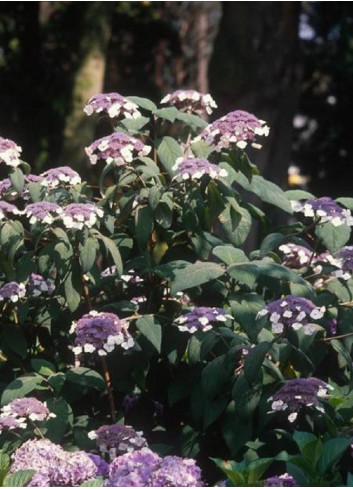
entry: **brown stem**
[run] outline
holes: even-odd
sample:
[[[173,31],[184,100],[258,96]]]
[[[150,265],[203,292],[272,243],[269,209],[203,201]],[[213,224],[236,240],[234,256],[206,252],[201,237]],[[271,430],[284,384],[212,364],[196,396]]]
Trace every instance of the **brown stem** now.
[[[353,336],[353,332],[349,333],[347,333],[345,334],[339,335],[332,337],[325,338],[320,341],[326,342],[331,340],[344,338],[346,337]]]
[[[114,423],[116,420],[116,411],[114,398],[110,375],[109,371],[105,357],[101,357],[101,363],[105,382],[107,387],[109,403],[110,407],[111,418]]]

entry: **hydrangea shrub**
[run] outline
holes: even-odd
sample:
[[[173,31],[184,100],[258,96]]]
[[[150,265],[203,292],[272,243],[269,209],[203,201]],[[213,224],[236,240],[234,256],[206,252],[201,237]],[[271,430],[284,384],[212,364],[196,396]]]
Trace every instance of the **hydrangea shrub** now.
[[[114,132],[86,145],[87,161],[101,172],[97,186],[86,182],[70,166],[56,167],[34,176],[17,142],[0,137],[0,164],[7,175],[0,183],[0,367],[1,371],[0,426],[2,482],[11,485],[78,486],[84,484],[112,486],[147,486],[264,485],[269,487],[353,485],[351,424],[353,400],[352,378],[353,294],[351,233],[353,198],[316,197],[301,190],[284,191],[261,176],[245,150],[250,146],[260,150],[270,132],[266,122],[243,110],[235,110],[210,123],[205,119],[217,105],[210,95],[190,90],[179,90],[164,97],[160,106],[142,97],[125,97],[117,93],[97,94],[82,108],[89,117],[106,117]],[[249,236],[256,223],[262,237],[258,248],[249,250]],[[255,194],[267,210],[248,201],[249,192]],[[280,213],[281,224],[271,222],[271,208]]]

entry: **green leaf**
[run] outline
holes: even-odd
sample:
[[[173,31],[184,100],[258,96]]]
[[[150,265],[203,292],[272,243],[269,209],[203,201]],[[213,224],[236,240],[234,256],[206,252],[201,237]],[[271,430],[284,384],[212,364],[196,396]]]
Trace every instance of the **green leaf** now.
[[[175,271],[175,278],[171,286],[171,294],[174,295],[178,292],[194,287],[201,285],[217,278],[223,275],[224,271],[223,267],[217,264],[210,262],[196,262],[198,263],[191,264],[185,267],[184,269]]]
[[[85,273],[89,272],[95,263],[97,250],[97,244],[95,238],[89,237],[84,241],[83,245],[79,244],[79,255],[80,263],[82,268],[82,272]]]
[[[153,212],[149,206],[143,206],[137,208],[135,216],[135,227],[136,239],[140,249],[143,253],[146,250],[151,239],[151,235],[153,231],[154,227],[153,216]]]
[[[79,487],[103,487],[105,480],[103,477],[98,477],[94,479],[92,479],[81,484]]]
[[[70,406],[64,399],[60,398],[52,398],[47,400],[47,406],[51,413],[53,413],[57,416],[54,418],[50,418],[46,423],[46,438],[49,438],[52,442],[56,443],[60,443],[64,436],[69,423],[69,416],[73,414]]]
[[[207,159],[210,154],[213,150],[213,148],[208,145],[205,141],[201,140],[198,141],[193,143],[192,142],[191,147],[192,151],[195,156],[199,158],[203,158]]]
[[[300,450],[302,452],[305,446],[310,443],[317,440],[317,437],[311,433],[307,432],[298,431],[294,431],[293,438]]]
[[[235,407],[236,402],[232,401],[227,407],[227,411],[224,417],[222,425],[222,435],[230,451],[232,456],[236,456],[240,450],[243,450],[244,446],[253,436],[253,427],[252,418],[250,417],[246,419],[240,417]]]
[[[231,245],[222,246],[221,245],[216,247],[212,250],[212,254],[224,262],[228,266],[234,263],[239,263],[237,262],[243,263],[249,261],[246,255],[243,250],[236,248]]]
[[[326,441],[324,444],[320,458],[318,464],[318,470],[322,475],[329,471],[334,471],[334,465],[338,462],[345,452],[351,443],[351,439],[347,438],[337,438]]]
[[[43,185],[41,185],[41,183],[38,183],[32,182],[27,184],[27,188],[29,192],[31,200],[33,203],[42,201],[44,197],[46,191]]]
[[[55,374],[56,370],[54,365],[50,362],[46,360],[42,359],[32,359],[30,363],[34,371],[45,377],[48,377],[54,374]]]
[[[187,125],[195,129],[202,128],[202,129],[208,126],[208,124],[205,120],[198,116],[193,114],[189,114],[184,112],[178,111],[178,113],[176,117],[177,119],[183,122]]]
[[[256,281],[260,274],[260,268],[255,264],[250,262],[248,263],[237,263],[230,266],[227,270],[228,275],[229,275],[236,280],[241,283],[252,289],[255,285]]]
[[[207,399],[204,404],[203,421],[203,429],[205,430],[216,420],[221,416],[226,407],[228,402],[226,398],[211,401]]]
[[[9,174],[9,178],[13,186],[18,194],[21,194],[23,190],[25,183],[25,178],[23,173],[19,167],[13,169],[13,171]]]
[[[323,243],[330,252],[334,253],[342,248],[348,241],[350,237],[351,231],[350,227],[344,224],[336,227],[332,223],[328,222],[328,223],[317,225],[315,228],[315,233],[317,237],[321,239]]]
[[[18,471],[13,473],[7,476],[6,477],[4,483],[6,487],[25,487],[35,474],[37,472],[34,470],[20,470]]]
[[[165,168],[169,175],[173,176],[176,173],[172,169],[177,159],[182,156],[182,152],[180,147],[178,143],[176,142],[174,138],[168,136],[164,136],[158,146],[157,153],[160,160],[164,168]]]
[[[97,372],[91,369],[83,367],[77,367],[71,369],[66,372],[66,377],[67,381],[84,386],[93,388],[103,393],[106,389],[106,385],[104,380],[102,376]]]
[[[286,196],[289,200],[305,200],[313,198],[315,198],[315,196],[309,192],[303,190],[297,189],[299,190],[288,190],[284,192]]]
[[[263,241],[260,248],[260,258],[266,257],[265,256],[269,253],[276,248],[283,242],[284,236],[283,234],[279,233],[273,233],[266,236],[266,237]]]
[[[43,377],[35,373],[30,373],[19,377],[6,386],[1,397],[1,404],[2,406],[7,404],[14,400],[14,399],[24,397],[31,392],[41,387],[44,380]]]
[[[238,172],[234,172],[235,178],[238,184],[242,186],[246,190],[254,193],[260,197],[264,202],[271,204],[281,209],[290,214],[292,214],[292,210],[290,202],[286,195],[278,186],[273,183],[266,180],[262,177],[258,175],[254,175],[250,184],[248,180],[243,174]]]
[[[172,123],[174,123],[175,119],[178,117],[179,111],[174,107],[167,107],[169,108],[164,108],[155,110],[154,113],[156,117],[164,119]]]
[[[247,380],[250,384],[254,382],[258,379],[259,373],[265,358],[271,346],[271,344],[267,342],[262,342],[257,345],[253,348],[250,349],[248,354],[245,359],[244,368],[244,374]]]
[[[78,267],[74,265],[72,269],[67,275],[64,284],[65,296],[69,310],[73,312],[79,307],[81,299],[82,288],[81,277],[81,272]]]
[[[138,329],[144,337],[146,337],[148,341],[152,344],[159,354],[161,351],[162,329],[160,323],[156,320],[154,316],[150,315],[145,315],[136,321],[136,325]]]
[[[0,469],[3,470],[7,470],[10,466],[10,458],[8,454],[2,451],[0,451]]]
[[[160,202],[157,206],[155,210],[154,215],[156,221],[159,225],[165,229],[169,229],[171,226],[173,219],[173,208],[165,202]]]
[[[150,118],[140,116],[142,117],[140,117],[136,119],[132,118],[133,119],[125,119],[121,121],[121,125],[126,129],[133,134],[135,134],[139,132],[145,125],[149,123],[150,119]]]
[[[7,348],[8,348],[18,355],[23,359],[27,357],[27,343],[26,338],[24,332],[21,327],[14,325],[9,326],[3,326],[3,336],[4,342]]]
[[[101,234],[100,233],[100,238],[103,242],[106,248],[109,252],[112,258],[117,270],[117,274],[120,276],[123,272],[123,266],[121,256],[118,248],[113,240]]]
[[[130,97],[126,97],[126,98],[140,107],[146,110],[153,112],[157,110],[157,106],[150,100],[149,99],[136,96],[128,96]]]
[[[58,396],[66,380],[65,375],[62,371],[58,373],[51,376],[47,379],[48,382],[54,390],[56,396]]]
[[[232,396],[235,402],[235,408],[237,413],[240,418],[246,420],[251,418],[254,412],[257,407],[261,397],[262,391],[262,381],[258,380],[257,383],[249,383],[246,378],[244,374],[240,374],[235,383],[232,390]]]

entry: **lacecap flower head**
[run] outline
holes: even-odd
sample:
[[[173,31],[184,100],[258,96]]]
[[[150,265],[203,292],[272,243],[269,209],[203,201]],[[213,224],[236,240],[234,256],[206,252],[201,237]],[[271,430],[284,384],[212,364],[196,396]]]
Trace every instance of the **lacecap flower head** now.
[[[89,116],[94,113],[106,113],[111,118],[122,118],[135,119],[141,117],[141,114],[136,104],[130,101],[118,93],[108,93],[106,94],[96,94],[90,98],[83,110]]]
[[[17,145],[14,141],[0,137],[0,163],[3,162],[8,166],[17,167],[20,163],[20,159],[19,159],[22,149],[21,147]]]
[[[124,349],[128,349],[134,346],[134,341],[128,331],[128,323],[112,313],[99,312],[95,311],[91,311],[76,322],[73,323],[70,332],[76,334],[75,343],[73,350],[75,354],[79,354],[83,352],[90,353],[97,352],[101,357],[112,351],[115,347],[120,346]]]
[[[313,252],[307,248],[303,246],[292,243],[287,243],[280,246],[279,245],[279,249],[283,255],[282,264],[290,268],[300,269],[301,268],[309,263]]]
[[[320,319],[324,316],[325,308],[324,306],[320,307],[317,306],[310,300],[292,295],[287,295],[281,299],[271,302],[257,314],[258,318],[269,314],[269,320],[272,325],[272,332],[280,334],[289,328],[295,330],[304,329],[305,334],[311,335],[315,330],[314,324],[316,320]]]
[[[94,226],[97,222],[99,218],[103,217],[104,213],[103,209],[99,207],[92,203],[73,203],[66,206],[62,211],[60,217],[63,222],[64,226],[68,229],[76,229],[81,230],[85,227],[90,228]]]
[[[212,113],[214,108],[217,108],[217,104],[211,96],[210,94],[204,94],[199,92],[195,90],[177,90],[167,95],[159,102],[162,104],[166,104],[175,106],[178,110],[185,111],[193,112],[197,114],[202,115],[205,111],[208,115]]]
[[[0,201],[0,221],[11,216],[12,215],[20,215],[21,213],[16,206],[5,201],[1,200]]]
[[[50,412],[45,403],[40,401],[34,397],[25,397],[23,398],[19,398],[14,400],[8,404],[1,408],[0,412],[6,416],[10,416],[17,419],[27,419],[33,421],[43,421],[57,416],[55,414]]]
[[[73,186],[81,183],[81,178],[78,173],[67,166],[50,169],[40,175],[41,179],[40,181],[42,186],[52,189],[56,188],[60,186],[67,186],[65,185]]]
[[[214,307],[198,307],[194,309],[194,310],[179,317],[174,321],[178,326],[178,330],[185,332],[193,333],[197,331],[207,331],[213,328],[213,322],[224,322],[228,319],[234,319],[231,315],[227,314],[223,309]]]
[[[146,156],[150,153],[152,147],[145,145],[139,140],[123,133],[115,132],[115,133],[97,140],[88,147],[84,148],[90,160],[91,164],[96,164],[98,160],[103,160],[107,165],[112,163],[118,166],[129,164],[136,158]]]
[[[291,203],[293,211],[303,213],[307,217],[313,217],[321,224],[328,222],[332,223],[333,226],[337,227],[343,224],[350,226],[353,226],[353,219],[350,210],[342,208],[339,204],[329,197],[323,197],[317,198],[308,199],[304,202],[296,201],[292,201]]]
[[[88,433],[88,437],[93,440],[95,440],[97,446],[102,455],[108,454],[111,460],[117,456],[127,452],[131,452],[147,446],[146,440],[143,436],[143,432],[136,432],[132,427],[121,424],[115,424],[113,425],[103,425],[96,430]]]
[[[28,204],[25,208],[24,212],[25,216],[29,219],[30,224],[34,224],[37,222],[48,224],[52,224],[57,217],[61,214],[63,210],[58,204],[49,202],[35,202],[37,203]]]
[[[184,158],[182,157],[177,159],[175,164],[172,168],[172,170],[177,172],[173,179],[192,180],[200,180],[203,175],[207,175],[213,179],[217,179],[221,177],[227,177],[229,173],[225,170],[216,165],[209,162],[208,160],[200,158]]]
[[[24,298],[26,294],[26,288],[24,284],[22,283],[18,283],[14,281],[7,283],[0,287],[0,302],[5,301],[3,300],[8,300],[14,303],[18,302],[18,300]]]
[[[235,146],[241,149],[245,149],[249,142],[254,148],[261,148],[261,145],[255,143],[256,136],[268,136],[269,132],[269,128],[264,121],[260,120],[254,115],[244,111],[236,110],[215,121],[204,129],[200,135],[194,141],[201,139],[210,145],[214,146],[215,150],[219,152],[232,146]]]
[[[43,294],[47,295],[51,295],[54,291],[55,287],[54,283],[49,280],[44,279],[41,275],[33,273],[29,276],[28,287],[28,291],[32,296],[37,297]]]
[[[294,422],[298,415],[299,411],[303,408],[312,406],[320,412],[324,412],[323,408],[320,404],[320,400],[327,397],[327,393],[329,389],[333,389],[333,387],[321,380],[314,377],[310,378],[293,379],[289,381],[282,387],[270,398],[272,412],[283,411],[289,411],[288,421]]]
[[[279,476],[273,476],[265,480],[264,487],[299,487],[296,481],[292,476],[287,473],[285,473]]]

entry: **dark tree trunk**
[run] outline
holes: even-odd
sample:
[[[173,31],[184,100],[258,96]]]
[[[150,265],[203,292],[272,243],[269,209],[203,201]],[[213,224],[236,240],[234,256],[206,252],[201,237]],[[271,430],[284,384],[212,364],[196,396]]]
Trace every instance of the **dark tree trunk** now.
[[[260,152],[253,152],[250,156],[259,167],[264,176],[282,186],[286,185],[288,164],[290,156],[292,132],[292,120],[298,105],[301,75],[298,34],[298,26],[301,2],[222,2],[223,12],[218,36],[216,40],[210,67],[210,92],[217,102],[219,107],[218,116],[237,109],[245,110],[266,121],[271,129],[270,137],[264,141],[263,148]]]

